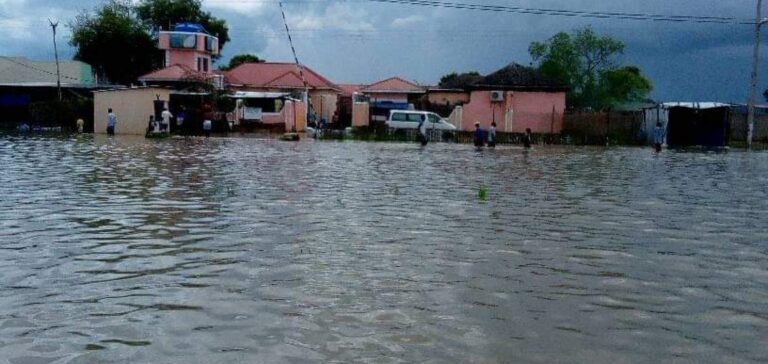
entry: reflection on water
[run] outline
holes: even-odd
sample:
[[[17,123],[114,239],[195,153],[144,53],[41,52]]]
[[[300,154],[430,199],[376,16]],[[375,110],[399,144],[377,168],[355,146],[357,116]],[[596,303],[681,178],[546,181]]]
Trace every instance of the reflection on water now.
[[[230,139],[149,141],[139,138],[24,138],[4,136],[0,140],[0,356],[11,363],[113,363],[330,362],[570,362],[593,363],[640,362],[756,362],[768,360],[768,193],[768,153],[653,153],[647,149],[540,148],[529,153],[510,147],[481,152],[459,145],[432,145],[300,142],[295,144],[256,139]],[[488,186],[488,201],[478,201],[478,186]]]

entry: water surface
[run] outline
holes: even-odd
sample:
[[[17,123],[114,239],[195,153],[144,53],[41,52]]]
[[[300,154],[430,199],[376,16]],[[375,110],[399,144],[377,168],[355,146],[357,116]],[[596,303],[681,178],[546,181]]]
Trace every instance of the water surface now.
[[[766,362],[768,351],[768,154],[734,151],[723,153],[652,152],[645,148],[542,147],[527,153],[513,146],[480,153],[465,145],[430,144],[425,150],[413,144],[311,142],[287,143],[263,139],[206,139],[147,141],[142,138],[69,137],[65,138],[1,136],[0,149],[0,363],[223,363],[227,362],[530,363]],[[482,185],[488,190],[485,202],[477,197]]]

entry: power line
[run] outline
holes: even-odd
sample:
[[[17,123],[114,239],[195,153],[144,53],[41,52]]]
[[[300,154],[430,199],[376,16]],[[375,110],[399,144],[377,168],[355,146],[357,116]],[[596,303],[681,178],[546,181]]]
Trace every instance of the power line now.
[[[521,14],[542,15],[607,19],[633,20],[650,21],[673,22],[680,23],[684,22],[703,23],[732,24],[755,25],[754,21],[730,17],[708,16],[678,15],[614,12],[568,10],[545,8],[532,8],[498,5],[486,5],[467,3],[422,0],[365,0],[374,3],[382,3],[457,9]]]
[[[4,59],[10,62],[39,72],[54,76],[56,76],[56,73],[41,69],[25,63],[21,62],[18,61],[11,57],[5,56],[0,55],[0,58]],[[79,82],[81,81],[80,79],[64,75],[60,77],[64,78]]]
[[[470,3],[427,0],[319,0],[294,0],[289,3],[354,2],[362,2],[430,7],[505,13],[570,17],[622,20],[649,21],[680,23],[702,23],[725,24],[755,25],[755,20],[724,16],[704,16],[626,12],[573,10],[499,5],[489,5]],[[277,2],[274,0],[209,0],[206,2],[215,3],[264,3]]]

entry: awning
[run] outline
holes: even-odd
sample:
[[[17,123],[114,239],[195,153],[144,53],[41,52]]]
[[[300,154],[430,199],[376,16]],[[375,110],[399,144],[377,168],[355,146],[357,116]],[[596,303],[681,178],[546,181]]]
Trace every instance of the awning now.
[[[244,99],[245,98],[278,98],[285,97],[290,95],[290,93],[272,92],[262,92],[242,91],[238,91],[231,95],[227,95],[227,97],[232,98]]]

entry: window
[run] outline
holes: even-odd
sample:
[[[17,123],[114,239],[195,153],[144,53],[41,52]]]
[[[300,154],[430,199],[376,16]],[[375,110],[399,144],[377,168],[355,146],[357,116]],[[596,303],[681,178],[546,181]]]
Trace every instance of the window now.
[[[171,48],[196,49],[196,42],[197,38],[195,34],[171,33],[169,40]]]
[[[430,122],[433,123],[438,123],[440,122],[440,118],[437,115],[433,114],[429,114],[428,117]]]
[[[202,58],[199,58],[198,56],[197,61],[197,71],[201,71],[202,69]]]
[[[392,120],[402,122],[407,121],[407,114],[403,113],[393,113],[392,116]]]
[[[209,68],[209,60],[207,58],[203,58],[203,70],[204,72],[208,72]]]
[[[205,47],[206,51],[213,52],[214,50],[214,38],[209,36],[208,35],[205,39]]]
[[[407,114],[408,116],[408,121],[411,122],[421,122],[424,117],[424,115],[420,114]]]

